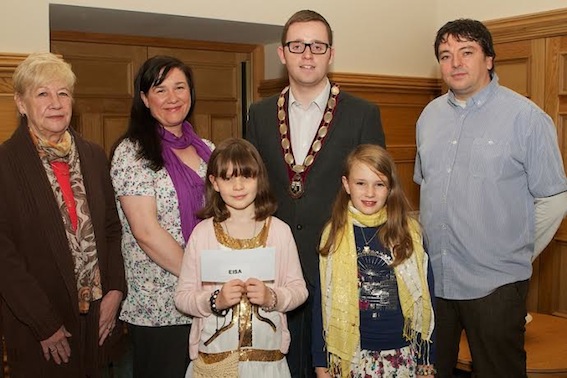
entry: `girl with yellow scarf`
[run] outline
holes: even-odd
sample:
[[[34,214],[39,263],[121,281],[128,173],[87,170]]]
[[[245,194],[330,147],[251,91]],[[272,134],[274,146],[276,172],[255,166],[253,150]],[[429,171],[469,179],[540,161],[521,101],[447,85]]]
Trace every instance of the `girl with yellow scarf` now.
[[[432,301],[433,277],[423,245],[423,239],[420,226],[409,214],[410,206],[401,188],[393,160],[387,152],[378,145],[359,145],[347,158],[346,171],[342,179],[343,185],[335,201],[331,219],[324,229],[320,245],[320,286],[315,290],[313,320],[313,360],[318,377],[408,377],[431,378],[435,375],[433,342],[434,316]]]

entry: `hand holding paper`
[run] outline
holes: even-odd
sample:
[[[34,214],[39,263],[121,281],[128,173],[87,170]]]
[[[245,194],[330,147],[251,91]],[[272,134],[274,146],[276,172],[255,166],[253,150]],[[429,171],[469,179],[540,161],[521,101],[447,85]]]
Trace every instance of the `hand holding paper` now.
[[[227,282],[223,285],[216,300],[217,308],[221,310],[227,309],[240,302],[242,296],[246,291],[245,283],[239,279],[235,279]]]
[[[250,278],[245,282],[246,288],[246,294],[248,298],[251,303],[263,307],[268,306],[271,299],[271,296],[268,287],[261,281],[255,278]]]

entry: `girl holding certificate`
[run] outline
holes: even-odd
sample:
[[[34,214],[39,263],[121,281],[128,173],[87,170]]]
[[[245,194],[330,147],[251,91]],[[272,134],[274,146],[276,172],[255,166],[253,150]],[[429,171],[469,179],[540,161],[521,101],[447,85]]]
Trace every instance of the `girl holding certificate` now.
[[[191,235],[184,255],[174,302],[178,309],[194,317],[194,321],[190,335],[190,356],[192,360],[185,377],[291,377],[285,357],[290,342],[285,313],[296,308],[306,300],[308,295],[299,260],[296,246],[289,226],[272,216],[277,206],[270,192],[266,169],[255,147],[245,140],[231,138],[220,143],[212,154],[208,164],[206,191],[206,205],[200,214],[206,219],[196,226]],[[201,276],[211,277],[211,270],[229,270],[224,266],[210,266],[201,262],[201,256],[208,252],[255,249],[275,249],[275,263],[273,279],[263,282],[253,275],[221,282],[203,282]],[[233,266],[230,271],[240,271],[238,267]]]
[[[432,273],[423,244],[423,238],[419,224],[409,214],[409,204],[401,188],[393,160],[384,149],[376,145],[365,144],[359,146],[348,156],[341,189],[334,204],[331,219],[325,228],[320,245],[320,286],[315,289],[313,320],[313,360],[318,377],[433,377],[435,370],[433,366],[433,343],[434,317],[431,297],[433,288]]]

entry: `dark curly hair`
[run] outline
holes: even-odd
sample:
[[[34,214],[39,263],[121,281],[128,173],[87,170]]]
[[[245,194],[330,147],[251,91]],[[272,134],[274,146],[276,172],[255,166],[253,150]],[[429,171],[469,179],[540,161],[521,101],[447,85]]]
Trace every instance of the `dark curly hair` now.
[[[442,43],[446,42],[449,36],[451,36],[458,41],[472,41],[476,42],[480,45],[485,56],[492,57],[494,62],[496,55],[494,49],[492,37],[490,32],[485,25],[479,21],[470,19],[459,19],[448,22],[438,30],[434,45],[434,50],[436,58],[439,62],[439,47]],[[494,71],[494,63],[489,71],[491,75]]]

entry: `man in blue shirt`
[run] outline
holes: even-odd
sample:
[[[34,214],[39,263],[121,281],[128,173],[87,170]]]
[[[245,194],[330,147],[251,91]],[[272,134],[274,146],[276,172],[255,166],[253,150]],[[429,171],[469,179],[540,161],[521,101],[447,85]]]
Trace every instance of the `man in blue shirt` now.
[[[438,356],[436,366],[440,377],[451,377],[457,359],[460,334],[464,328],[467,334],[477,377],[526,377],[526,357],[524,346],[526,299],[533,260],[552,238],[567,210],[567,181],[557,141],[556,131],[550,117],[528,99],[500,85],[494,69],[495,54],[491,34],[481,22],[460,18],[446,24],[436,33],[435,50],[443,79],[449,88],[448,93],[434,100],[424,109],[417,123],[417,151],[414,181],[421,186],[421,219],[429,241],[428,246],[435,279],[437,344]]]

